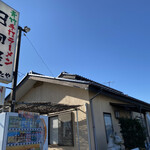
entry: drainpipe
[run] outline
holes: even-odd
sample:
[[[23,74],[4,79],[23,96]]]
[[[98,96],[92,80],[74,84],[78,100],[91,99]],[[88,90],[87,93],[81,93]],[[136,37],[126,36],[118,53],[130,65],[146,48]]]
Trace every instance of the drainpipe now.
[[[142,111],[142,107],[141,104],[139,108],[140,114],[141,119],[142,118],[141,109]]]
[[[93,131],[94,136],[94,140],[95,150],[98,150],[96,136],[95,123],[95,122],[93,108],[93,101],[92,100],[96,97],[102,92],[100,90],[97,94],[90,99],[90,106],[92,119]]]
[[[140,120],[142,124],[143,126],[144,124],[144,123],[142,119],[142,115],[141,110],[142,110],[142,106],[140,104],[139,109],[140,116]]]

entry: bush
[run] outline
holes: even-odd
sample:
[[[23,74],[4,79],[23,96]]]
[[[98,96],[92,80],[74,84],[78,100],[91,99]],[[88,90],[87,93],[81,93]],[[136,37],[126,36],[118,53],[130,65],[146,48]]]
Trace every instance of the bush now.
[[[141,124],[138,119],[121,118],[120,118],[119,121],[119,122],[121,126],[121,132],[124,140],[124,144],[127,149],[130,149],[138,147],[142,148],[146,147],[144,145],[144,141],[146,140],[145,129]]]

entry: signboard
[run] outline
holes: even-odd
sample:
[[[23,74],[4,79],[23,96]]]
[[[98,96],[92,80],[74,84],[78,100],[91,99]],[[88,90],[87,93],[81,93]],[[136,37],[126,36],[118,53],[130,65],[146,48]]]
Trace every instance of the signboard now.
[[[18,28],[19,14],[18,12],[1,1],[0,2],[0,82],[9,83],[12,81],[13,74],[14,60],[16,47],[17,35]]]
[[[9,116],[9,119],[7,137],[6,150],[46,150],[48,149],[47,146],[48,143],[46,139],[47,139],[47,121],[36,113],[26,112],[20,111],[22,112],[19,112],[18,116]]]
[[[0,87],[0,105],[4,105],[5,94],[6,88],[1,86]]]

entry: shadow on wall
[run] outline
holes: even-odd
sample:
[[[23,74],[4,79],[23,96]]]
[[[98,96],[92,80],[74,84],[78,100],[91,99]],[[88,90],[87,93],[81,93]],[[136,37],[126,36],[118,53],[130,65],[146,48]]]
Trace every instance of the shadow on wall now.
[[[88,138],[88,134],[87,123],[86,119],[83,120],[78,122],[79,128],[79,136],[80,150],[89,150]],[[74,133],[75,137],[74,135],[75,140],[74,138],[74,143],[78,150],[78,142],[77,127],[77,122],[74,122]]]
[[[37,87],[34,87],[22,96],[18,101],[23,102],[47,102],[58,103],[72,105],[82,105],[89,101],[89,94],[87,90],[75,87],[70,87],[59,85],[45,83]]]
[[[51,101],[51,102],[54,101],[55,103],[59,103],[61,101],[65,99],[66,100],[70,100],[70,103],[76,103],[76,104],[81,102],[81,100],[83,100],[88,101],[89,97],[88,96],[88,91],[85,90],[80,88],[73,87],[69,87],[60,85],[50,84],[44,84],[43,86],[44,90],[42,91],[44,91],[42,98],[43,96],[42,100]]]

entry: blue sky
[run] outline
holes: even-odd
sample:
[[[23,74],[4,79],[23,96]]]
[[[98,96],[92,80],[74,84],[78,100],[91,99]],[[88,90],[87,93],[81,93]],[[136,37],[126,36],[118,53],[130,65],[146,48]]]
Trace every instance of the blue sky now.
[[[77,74],[101,83],[107,85],[107,82],[112,81],[111,87],[121,91],[129,95],[149,103],[150,95],[150,26],[150,0],[69,0],[2,0],[15,9],[20,12],[20,19],[19,24],[23,27],[27,25],[32,29],[27,35],[30,40],[51,71],[46,68],[30,43],[25,36],[22,35],[22,38],[19,67],[19,72],[25,74],[31,70],[45,75],[56,76],[62,71],[66,71],[73,74]],[[23,77],[20,73],[17,80],[21,80]]]

